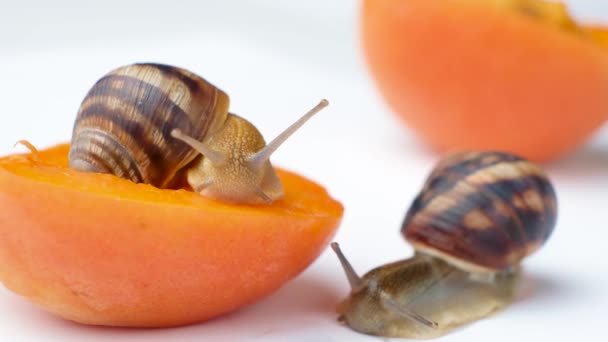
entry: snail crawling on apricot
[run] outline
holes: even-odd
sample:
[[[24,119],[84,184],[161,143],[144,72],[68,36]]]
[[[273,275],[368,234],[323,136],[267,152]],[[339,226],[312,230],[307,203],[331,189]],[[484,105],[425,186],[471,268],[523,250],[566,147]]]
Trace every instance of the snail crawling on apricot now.
[[[69,155],[69,166],[73,169],[86,172],[108,173],[140,183],[146,183],[162,188],[174,187],[184,173],[193,190],[205,196],[223,201],[250,204],[270,203],[283,197],[283,187],[269,160],[272,153],[293,133],[315,114],[329,104],[325,99],[267,145],[258,130],[247,120],[228,112],[229,104],[228,95],[202,78],[189,71],[173,66],[157,64],[133,64],[118,68],[97,81],[82,102],[74,126]]]
[[[335,242],[332,247],[340,259],[352,288],[350,296],[338,306],[339,319],[356,331],[374,335],[425,339],[441,336],[456,328],[487,316],[512,302],[521,272],[520,261],[545,243],[554,229],[557,215],[557,202],[555,192],[549,180],[540,167],[515,155],[499,152],[464,152],[451,155],[442,160],[432,172],[405,216],[401,231],[416,251],[414,257],[375,268],[362,277],[358,276]]]

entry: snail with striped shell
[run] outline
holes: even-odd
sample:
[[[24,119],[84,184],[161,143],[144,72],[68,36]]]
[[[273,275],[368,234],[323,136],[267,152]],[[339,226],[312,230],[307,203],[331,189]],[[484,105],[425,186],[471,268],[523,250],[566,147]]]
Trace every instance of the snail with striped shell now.
[[[402,233],[416,251],[414,257],[375,268],[362,277],[357,275],[336,244],[331,244],[345,271],[352,289],[348,298],[339,305],[340,320],[357,331],[374,335],[423,339],[441,336],[458,327],[482,318],[504,307],[513,300],[518,279],[521,273],[520,262],[546,242],[555,227],[557,212],[556,196],[552,185],[540,167],[515,155],[498,152],[464,152],[451,155],[442,160],[432,172],[407,213],[402,226]]]
[[[258,130],[247,120],[228,112],[229,98],[224,92],[193,73],[177,67],[158,64],[132,64],[114,70],[96,82],[81,104],[74,126],[69,155],[69,166],[76,170],[87,172],[108,173],[140,183],[145,183],[164,188],[176,186],[184,173],[193,190],[205,196],[227,202],[252,204],[271,203],[283,196],[283,187],[269,160],[270,156],[284,141],[310,118],[328,104],[325,99],[267,145]]]

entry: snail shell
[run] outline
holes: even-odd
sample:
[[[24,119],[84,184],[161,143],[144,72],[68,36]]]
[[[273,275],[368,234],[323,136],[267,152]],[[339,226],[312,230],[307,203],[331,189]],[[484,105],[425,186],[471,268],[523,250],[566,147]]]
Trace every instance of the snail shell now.
[[[475,272],[493,272],[511,267],[536,250],[549,238],[555,225],[557,216],[557,199],[553,187],[540,167],[515,155],[498,152],[464,152],[449,156],[442,160],[431,173],[419,195],[415,198],[402,224],[402,233],[417,251],[441,258],[466,271]]]
[[[203,141],[205,137],[220,128],[228,115],[229,98],[225,93],[202,78],[184,69],[160,64],[133,64],[116,69],[97,81],[82,102],[75,122],[69,156],[69,166],[74,169],[87,172],[109,173],[138,183],[142,182],[161,187],[171,186],[178,171],[195,159],[200,154],[183,142],[172,137],[172,130],[177,129],[199,141]]]

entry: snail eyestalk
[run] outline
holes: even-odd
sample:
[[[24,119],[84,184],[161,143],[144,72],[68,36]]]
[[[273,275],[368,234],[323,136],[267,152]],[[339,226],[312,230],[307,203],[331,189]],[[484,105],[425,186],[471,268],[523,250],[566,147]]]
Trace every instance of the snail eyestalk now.
[[[359,287],[363,284],[362,280],[356,272],[341,250],[338,243],[332,241],[331,247],[336,254],[343,268],[348,280],[350,285],[353,290]]]
[[[398,315],[430,328],[436,328],[439,324],[427,319],[421,315],[407,308],[402,306],[398,303],[381,289],[378,286],[375,282],[368,283],[373,292],[377,292],[381,301],[385,307]],[[331,247],[336,254],[343,268],[352,289],[354,291],[364,286],[364,281],[356,272],[341,250],[338,243],[332,241]],[[344,320],[345,319],[342,315],[340,319]]]
[[[401,316],[405,318],[410,319],[414,321],[430,328],[434,328],[438,327],[438,323],[431,321],[411,310],[407,308],[400,305],[393,299],[381,292],[381,298],[384,304],[391,310]]]
[[[31,153],[33,160],[36,161],[38,160],[39,151],[37,149],[33,144],[26,140],[20,140],[16,142],[13,147],[15,147],[18,145],[22,145],[28,149]]]
[[[173,129],[171,132],[171,136],[187,144],[191,147],[196,150],[200,153],[206,158],[210,160],[214,165],[220,165],[226,161],[226,157],[220,153],[210,148],[203,143],[185,134],[179,129]]]
[[[318,104],[280,134],[262,149],[247,159],[251,165],[255,165],[261,167],[280,146],[294,133],[313,116],[330,104],[326,99],[322,99]]]

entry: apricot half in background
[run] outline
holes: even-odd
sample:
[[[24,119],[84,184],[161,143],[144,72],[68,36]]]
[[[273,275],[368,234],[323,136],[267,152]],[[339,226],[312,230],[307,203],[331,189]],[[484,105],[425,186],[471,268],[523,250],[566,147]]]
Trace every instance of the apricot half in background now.
[[[576,148],[608,119],[608,28],[581,26],[571,19],[564,4],[537,0],[364,0],[361,10],[363,48],[371,73],[382,95],[394,112],[423,140],[439,150],[471,149],[498,149],[510,151],[535,160],[555,159]]]
[[[224,204],[185,190],[162,190],[148,185],[138,184],[109,175],[80,173],[67,168],[68,145],[63,145],[37,153],[0,158],[0,279],[6,287],[48,310],[70,320],[88,324],[116,326],[149,327],[175,326],[201,321],[236,309],[270,294],[305,269],[324,249],[335,232],[342,218],[343,207],[320,186],[292,173],[280,170],[279,175],[285,185],[286,197],[269,206],[243,206]]]

